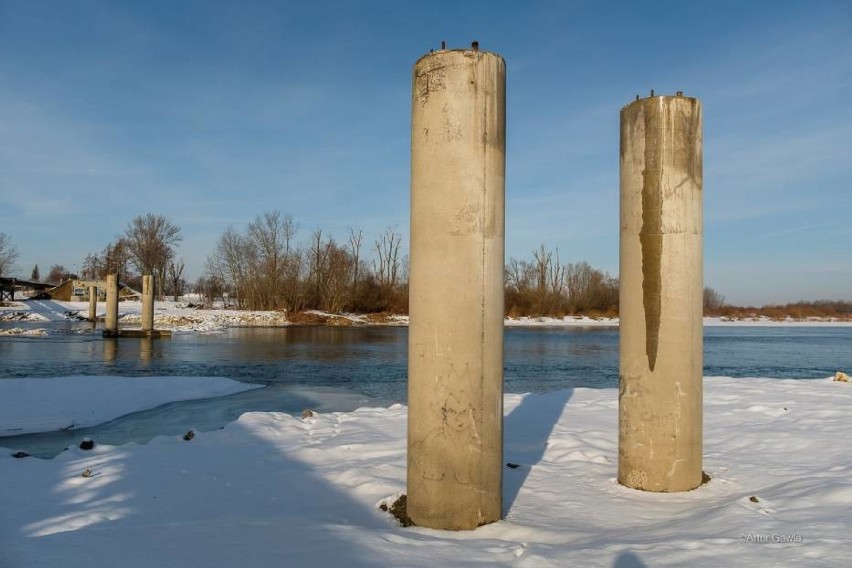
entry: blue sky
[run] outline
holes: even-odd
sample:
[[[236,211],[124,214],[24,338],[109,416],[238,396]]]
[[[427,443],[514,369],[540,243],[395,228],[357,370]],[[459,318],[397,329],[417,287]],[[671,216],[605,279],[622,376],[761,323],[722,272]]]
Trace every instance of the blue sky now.
[[[852,299],[852,2],[412,2],[12,1],[0,0],[0,228],[18,246],[20,274],[59,263],[72,270],[120,234],[134,215],[152,212],[166,215],[184,230],[180,250],[191,281],[202,274],[204,261],[227,225],[242,227],[257,215],[276,208],[295,217],[303,240],[317,227],[343,240],[348,227],[362,228],[369,241],[389,224],[408,232],[411,68],[419,57],[446,40],[449,47],[464,47],[474,40],[507,60],[507,257],[526,257],[541,241],[558,248],[564,261],[585,261],[616,274],[618,266],[618,111],[638,94],[683,92],[701,98],[704,110],[705,281],[735,303],[758,304],[816,298]]]

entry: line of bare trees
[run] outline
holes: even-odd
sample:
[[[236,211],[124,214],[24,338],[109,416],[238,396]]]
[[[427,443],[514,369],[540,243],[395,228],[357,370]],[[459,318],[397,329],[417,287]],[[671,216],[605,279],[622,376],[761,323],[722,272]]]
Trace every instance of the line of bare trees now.
[[[558,316],[570,315],[617,316],[619,305],[619,280],[608,273],[594,268],[585,261],[562,264],[558,249],[550,250],[543,244],[533,252],[529,260],[510,259],[505,274],[506,311],[509,316],[539,315]],[[703,291],[704,315],[718,315],[728,308],[725,297],[711,287],[705,287]]]
[[[206,275],[198,281],[196,288],[209,301],[220,299],[235,307],[260,310],[283,309],[294,312],[306,309],[318,309],[334,313],[345,311],[406,313],[408,308],[407,257],[403,255],[401,234],[394,228],[389,228],[375,238],[369,250],[364,250],[363,232],[350,229],[345,242],[339,242],[319,229],[312,232],[305,243],[296,243],[297,227],[292,218],[276,210],[259,216],[242,232],[230,226],[220,237],[215,250],[208,258]],[[558,249],[550,250],[543,243],[526,259],[510,259],[505,272],[506,313],[511,316],[584,314],[616,316],[618,312],[618,279],[586,262],[562,263]],[[369,263],[364,260],[365,255],[373,258]]]
[[[346,241],[340,241],[318,229],[312,232],[306,242],[296,242],[298,227],[291,217],[278,211],[271,211],[257,217],[242,232],[229,226],[221,236],[213,253],[208,257],[206,273],[198,282],[197,289],[209,300],[221,299],[236,307],[261,310],[284,309],[294,312],[306,309],[318,309],[334,313],[345,311],[368,312],[390,311],[407,312],[407,265],[401,249],[402,236],[395,227],[389,227],[374,240],[372,248],[373,263],[365,262],[363,231],[349,229]]]
[[[561,316],[571,314],[618,315],[618,279],[604,272],[594,268],[585,261],[577,263],[562,263],[558,249],[550,250],[542,243],[527,260],[511,258],[506,267],[505,275],[506,313],[510,316],[533,315]]]
[[[278,211],[271,211],[257,217],[241,232],[231,226],[225,230],[207,260],[206,272],[196,283],[195,290],[209,302],[220,300],[232,307],[260,310],[284,309],[293,312],[316,308],[333,313],[348,311],[364,313],[377,312],[406,313],[408,308],[408,260],[402,247],[402,236],[395,227],[388,227],[367,246],[362,231],[349,228],[345,241],[339,241],[319,229],[312,232],[306,242],[297,242],[298,227],[291,217]],[[586,262],[563,263],[558,249],[552,250],[542,243],[527,259],[511,258],[505,268],[505,307],[508,316],[562,316],[572,314],[617,316],[619,298],[618,279]],[[163,216],[150,213],[133,218],[122,235],[106,245],[101,252],[88,254],[81,265],[81,278],[101,279],[110,273],[118,273],[120,281],[140,287],[142,274],[155,274],[159,299],[168,294],[177,299],[189,287],[183,277],[184,262],[176,258],[176,245],[181,241],[181,229]],[[709,315],[725,314],[734,308],[725,304],[725,297],[709,287],[704,289],[704,310]],[[18,255],[8,236],[0,232],[0,274],[8,271]],[[71,275],[62,266],[53,265],[46,281],[58,283]],[[832,310],[842,313],[844,306],[830,306]]]
[[[402,237],[396,228],[390,227],[374,239],[370,248],[365,251],[363,231],[350,229],[346,240],[339,242],[318,229],[311,233],[306,242],[297,243],[297,225],[290,216],[275,210],[259,216],[242,231],[229,227],[221,236],[213,253],[208,258],[206,272],[195,288],[209,301],[222,300],[234,307],[259,310],[282,309],[295,312],[306,309],[318,309],[334,313],[345,311],[406,313],[408,308],[407,260],[402,247]],[[528,260],[511,259],[506,267],[506,311],[509,316],[587,314],[618,315],[618,280],[584,262],[562,264],[558,250],[552,251],[542,244]]]

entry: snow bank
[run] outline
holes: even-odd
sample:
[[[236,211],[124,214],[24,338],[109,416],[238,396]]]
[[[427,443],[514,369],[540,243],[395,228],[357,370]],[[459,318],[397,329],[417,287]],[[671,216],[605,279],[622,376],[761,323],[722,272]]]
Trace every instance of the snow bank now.
[[[587,327],[591,326],[610,327],[616,327],[620,324],[618,318],[593,318],[585,316],[566,316],[562,318],[548,317],[529,317],[525,316],[517,318],[506,318],[504,321],[505,326],[510,327]]]
[[[80,376],[49,379],[0,379],[0,436],[14,435],[93,426],[130,413],[155,407],[170,402],[222,396],[262,387],[256,385],[215,377],[128,377],[106,376]]]
[[[0,335],[13,336],[44,336],[48,335],[48,330],[41,328],[31,328],[27,329],[19,328],[9,328],[7,329],[0,329]]]
[[[400,527],[376,505],[405,491],[406,407],[398,406],[300,418],[278,413],[248,413],[222,430],[199,434],[190,442],[178,437],[161,437],[144,446],[98,447],[88,452],[74,448],[49,461],[0,455],[3,506],[0,510],[0,566],[126,567],[397,566],[415,567],[493,565],[540,566],[852,566],[852,449],[848,442],[848,412],[852,398],[849,385],[825,380],[799,380],[708,378],[705,384],[705,469],[713,479],[695,491],[676,494],[650,494],[624,488],[615,482],[617,458],[617,389],[576,389],[541,395],[506,396],[505,461],[520,465],[504,471],[504,520],[469,532],[456,533]]]
[[[229,309],[199,309],[187,307],[185,303],[167,300],[155,304],[154,326],[158,329],[169,330],[176,333],[205,332],[216,332],[233,327],[277,327],[303,323],[330,325],[383,326],[408,326],[408,315],[368,314],[332,314],[316,310],[309,310],[290,320],[283,311],[253,311]],[[88,314],[88,303],[40,300],[17,304],[0,311],[0,321],[67,321]],[[616,327],[620,324],[618,318],[593,318],[585,316],[566,316],[561,318],[549,317],[530,317],[508,318],[504,320],[506,327]],[[799,320],[789,319],[778,321],[763,317],[735,320],[707,316],[704,320],[704,326],[756,326],[767,327],[782,326],[835,327],[852,327],[852,321],[826,320],[819,319]],[[119,303],[119,322],[124,327],[133,327],[141,324],[141,302],[130,300]],[[105,306],[101,302],[98,306],[98,316],[102,318],[105,314]]]

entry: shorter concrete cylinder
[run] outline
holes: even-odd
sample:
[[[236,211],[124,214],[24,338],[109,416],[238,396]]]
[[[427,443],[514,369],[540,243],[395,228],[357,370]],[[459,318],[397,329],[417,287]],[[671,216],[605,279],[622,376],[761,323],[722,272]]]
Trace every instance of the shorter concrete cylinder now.
[[[118,332],[118,276],[114,274],[107,275],[106,306],[105,326],[104,331],[109,334]]]
[[[154,284],[152,275],[144,275],[142,281],[142,306],[141,331],[153,331],[154,327]]]
[[[620,192],[620,286],[619,449],[618,482],[625,486],[646,491],[669,492],[692,490],[702,483],[702,377],[703,373],[702,330],[703,272],[702,245],[702,109],[699,100],[679,95],[651,97],[635,101],[621,110]]]
[[[88,319],[92,322],[96,322],[97,316],[97,308],[98,290],[97,286],[89,286],[89,315]]]

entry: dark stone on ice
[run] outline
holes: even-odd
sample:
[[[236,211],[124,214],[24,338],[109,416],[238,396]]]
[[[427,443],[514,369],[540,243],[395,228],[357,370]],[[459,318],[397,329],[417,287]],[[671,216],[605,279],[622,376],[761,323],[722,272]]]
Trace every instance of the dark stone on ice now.
[[[22,451],[18,451],[14,453],[13,452],[12,457],[18,459],[28,457],[31,455],[27,453]]]
[[[93,440],[89,439],[85,439],[80,442],[79,447],[80,449],[85,450],[91,450],[94,448],[95,444]]]
[[[195,436],[195,435],[194,431],[190,430],[183,436],[183,438],[185,441],[189,441],[193,439]]]

